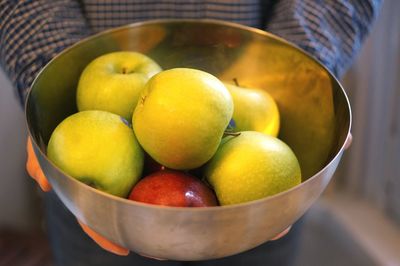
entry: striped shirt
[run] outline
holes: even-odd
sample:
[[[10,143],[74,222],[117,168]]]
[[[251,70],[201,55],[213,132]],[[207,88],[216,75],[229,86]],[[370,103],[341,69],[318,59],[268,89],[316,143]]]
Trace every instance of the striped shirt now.
[[[134,22],[160,18],[201,18],[216,19],[234,22],[266,30],[282,37],[296,44],[309,52],[339,77],[345,72],[352,62],[379,11],[382,0],[191,0],[51,0],[0,0],[0,62],[14,85],[22,103],[33,80],[42,67],[59,52],[81,39],[99,31]]]

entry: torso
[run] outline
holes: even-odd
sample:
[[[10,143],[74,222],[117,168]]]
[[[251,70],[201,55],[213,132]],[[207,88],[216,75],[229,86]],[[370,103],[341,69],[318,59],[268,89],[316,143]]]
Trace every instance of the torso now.
[[[159,1],[149,0],[83,0],[82,3],[84,12],[92,29],[97,32],[110,28],[128,24],[139,21],[143,21],[151,19],[166,19],[170,18],[179,19],[217,19],[234,22],[253,27],[262,28],[265,12],[265,8],[270,1],[266,0],[232,0],[230,1],[224,0],[163,0]]]

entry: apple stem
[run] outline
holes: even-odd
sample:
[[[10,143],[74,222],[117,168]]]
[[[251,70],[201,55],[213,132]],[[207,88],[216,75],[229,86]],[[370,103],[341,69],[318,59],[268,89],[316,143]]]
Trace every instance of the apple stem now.
[[[224,136],[235,136],[235,137],[240,135],[242,133],[238,132],[224,131]]]
[[[126,74],[127,72],[126,68],[124,66],[122,69],[122,74]]]
[[[146,99],[146,95],[145,95],[141,97],[140,103],[143,105]]]
[[[239,83],[237,79],[238,78],[233,78],[233,80],[236,86],[240,87]]]

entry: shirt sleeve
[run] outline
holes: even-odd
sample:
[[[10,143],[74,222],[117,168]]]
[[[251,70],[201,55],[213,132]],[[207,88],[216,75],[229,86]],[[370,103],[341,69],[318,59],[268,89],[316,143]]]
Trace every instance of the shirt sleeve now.
[[[52,58],[58,53],[67,47],[90,34],[90,32],[78,1],[64,0],[0,0],[0,62],[14,86],[22,104],[24,103],[29,88],[32,82],[42,67]]]
[[[372,24],[380,10],[382,0],[327,0],[323,1],[309,0],[282,0],[276,2],[273,7],[270,18],[267,23],[266,28],[268,31],[284,38],[292,42],[310,53],[332,71],[334,75],[340,78],[350,66],[353,61],[355,56],[360,49],[363,41],[369,32]]]

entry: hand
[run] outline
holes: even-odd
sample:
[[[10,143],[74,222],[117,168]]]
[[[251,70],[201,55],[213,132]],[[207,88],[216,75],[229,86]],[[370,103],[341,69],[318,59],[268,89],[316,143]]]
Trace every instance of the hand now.
[[[345,150],[349,148],[351,146],[353,138],[351,133],[350,133],[347,138],[345,142],[344,147]]]
[[[81,227],[85,233],[101,247],[106,250],[117,255],[124,256],[128,255],[129,254],[129,250],[118,245],[108,240],[96,232],[80,221],[78,219],[78,222]]]
[[[37,160],[37,158],[34,152],[31,140],[28,136],[27,147],[27,161],[26,166],[28,174],[37,182],[43,191],[47,192],[51,190],[51,186],[44,174]],[[114,243],[105,238],[91,229],[86,225],[78,220],[78,222],[85,233],[96,242],[99,246],[108,251],[117,255],[125,256],[129,254],[129,250]]]
[[[287,228],[283,231],[274,237],[270,239],[270,241],[274,241],[279,239],[283,237],[290,231],[291,227],[290,225],[288,228]]]
[[[43,191],[47,192],[51,190],[51,186],[40,167],[33,149],[32,143],[30,138],[28,136],[27,144],[26,149],[27,147],[27,157],[26,168],[29,175],[38,183],[40,187]]]

